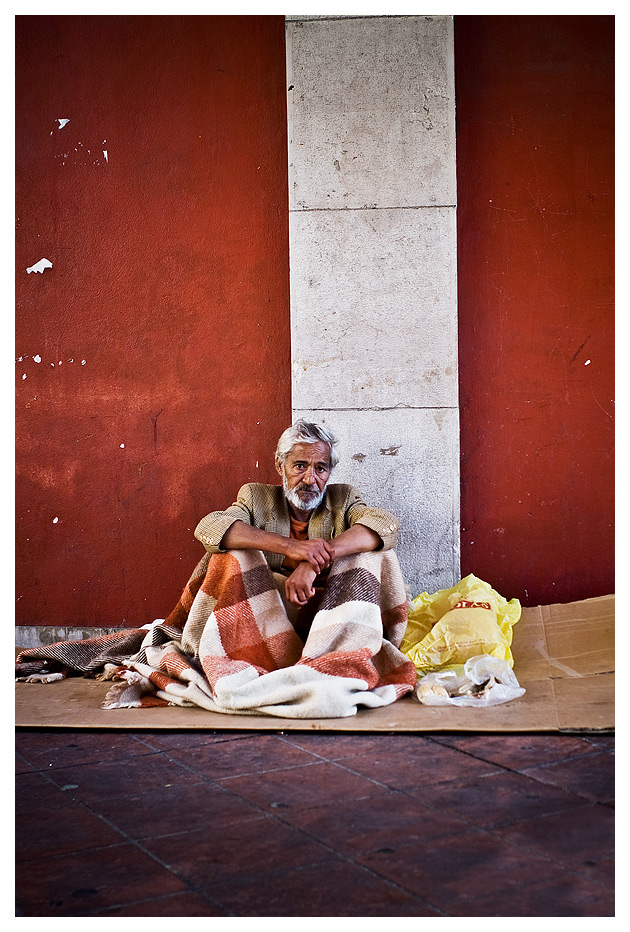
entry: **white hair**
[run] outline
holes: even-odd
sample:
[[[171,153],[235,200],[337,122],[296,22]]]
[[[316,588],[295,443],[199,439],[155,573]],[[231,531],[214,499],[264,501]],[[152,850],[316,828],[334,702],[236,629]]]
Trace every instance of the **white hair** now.
[[[298,443],[309,443],[324,442],[330,447],[330,460],[331,470],[339,461],[339,457],[335,449],[338,439],[330,430],[314,423],[301,419],[284,431],[278,441],[275,455],[281,463],[285,462],[293,446]]]

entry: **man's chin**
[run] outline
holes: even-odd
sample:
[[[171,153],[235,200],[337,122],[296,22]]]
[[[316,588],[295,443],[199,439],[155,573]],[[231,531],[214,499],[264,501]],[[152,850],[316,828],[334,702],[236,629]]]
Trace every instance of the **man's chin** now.
[[[289,502],[296,508],[303,511],[311,511],[318,507],[324,496],[324,492],[307,493],[303,492],[293,491],[289,494],[285,489],[285,494]]]

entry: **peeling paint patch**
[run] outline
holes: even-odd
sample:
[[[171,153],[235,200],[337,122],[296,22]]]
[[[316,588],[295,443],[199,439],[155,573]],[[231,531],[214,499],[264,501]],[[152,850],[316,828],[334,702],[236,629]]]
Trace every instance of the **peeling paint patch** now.
[[[57,517],[56,516],[53,520],[53,524],[57,524],[59,522],[59,518]]]
[[[104,157],[106,162],[108,162],[108,150],[104,148],[103,153]]]
[[[33,357],[34,362],[39,363],[41,363],[41,356],[38,354],[34,356]]]
[[[67,124],[69,122],[69,118],[67,119],[61,119],[57,118],[57,122],[59,123],[58,129],[60,130],[64,128]]]
[[[123,443],[121,443],[120,446],[121,449],[124,449],[125,448],[125,444]]]
[[[27,375],[25,374],[22,375],[22,380],[25,380],[27,377]]]
[[[585,366],[590,365],[591,361],[589,358],[588,360],[586,360],[584,364]]]
[[[86,364],[86,360],[84,358],[81,363],[81,365],[85,365]]]
[[[363,453],[355,453],[351,458],[356,461],[361,463],[365,460],[367,455]]]
[[[26,270],[29,275],[32,272],[39,273],[43,273],[46,268],[52,268],[52,262],[45,258],[43,258],[36,263],[32,266],[27,268]]]
[[[381,455],[387,455],[394,456],[398,454],[398,450],[401,448],[401,444],[397,446],[391,446],[388,448],[382,448],[380,451]]]

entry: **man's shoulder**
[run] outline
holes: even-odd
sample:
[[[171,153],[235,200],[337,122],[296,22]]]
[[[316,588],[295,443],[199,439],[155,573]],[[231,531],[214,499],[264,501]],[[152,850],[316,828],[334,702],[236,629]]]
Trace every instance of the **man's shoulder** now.
[[[353,500],[361,500],[362,496],[352,485],[340,483],[329,483],[326,490],[328,501],[335,506],[346,502],[350,503]]]
[[[258,503],[267,503],[276,501],[282,495],[282,487],[277,485],[253,482],[243,484],[240,489],[238,495],[239,499],[244,499]]]
[[[238,493],[246,491],[250,494],[255,495],[275,495],[282,490],[280,485],[253,482],[249,482],[242,485]]]

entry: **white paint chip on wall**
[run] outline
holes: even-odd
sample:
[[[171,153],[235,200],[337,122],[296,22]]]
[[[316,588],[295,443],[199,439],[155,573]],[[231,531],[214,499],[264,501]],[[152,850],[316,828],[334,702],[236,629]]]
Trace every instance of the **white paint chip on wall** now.
[[[52,268],[52,262],[45,258],[43,258],[36,263],[32,266],[26,269],[28,275],[32,272],[39,273],[43,273],[46,268]]]
[[[64,128],[66,126],[69,121],[69,119],[61,119],[57,118],[57,123],[58,121],[59,125],[58,129],[60,130]]]

